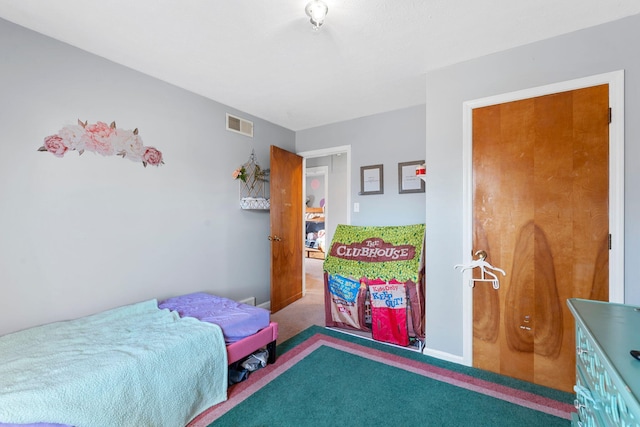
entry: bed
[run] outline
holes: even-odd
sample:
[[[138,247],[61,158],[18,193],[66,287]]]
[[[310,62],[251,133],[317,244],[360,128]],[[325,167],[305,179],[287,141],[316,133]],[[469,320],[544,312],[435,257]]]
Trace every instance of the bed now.
[[[306,256],[309,257],[311,253],[316,252],[325,253],[325,219],[324,208],[320,207],[307,207],[305,210],[305,248]]]
[[[182,317],[192,317],[202,321],[216,324],[221,327],[225,341],[228,358],[228,364],[232,364],[264,346],[268,349],[269,356],[268,363],[274,363],[276,358],[276,341],[278,333],[278,324],[270,321],[270,312],[265,309],[241,303],[225,298],[201,292],[166,299],[158,304],[159,308],[175,311]]]
[[[185,425],[201,412],[227,398],[227,366],[263,347],[269,348],[269,364],[275,361],[275,341],[277,337],[277,324],[269,321],[268,311],[255,307],[249,312],[258,313],[264,325],[265,311],[267,325],[243,338],[237,331],[258,328],[241,315],[246,306],[205,293],[197,293],[161,301],[151,300],[114,309],[83,318],[40,326],[0,337],[0,426],[12,425],[45,427],[65,425],[84,426],[108,425],[129,426],[151,425],[168,426]],[[227,309],[225,330],[229,332],[227,339],[222,326],[211,322],[218,309],[212,307],[220,303]]]

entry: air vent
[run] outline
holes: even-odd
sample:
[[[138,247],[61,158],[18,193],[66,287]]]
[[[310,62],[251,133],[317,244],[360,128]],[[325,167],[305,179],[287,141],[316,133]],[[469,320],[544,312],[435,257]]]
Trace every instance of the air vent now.
[[[253,122],[231,115],[227,113],[226,116],[226,129],[233,132],[239,133],[246,136],[253,137]]]

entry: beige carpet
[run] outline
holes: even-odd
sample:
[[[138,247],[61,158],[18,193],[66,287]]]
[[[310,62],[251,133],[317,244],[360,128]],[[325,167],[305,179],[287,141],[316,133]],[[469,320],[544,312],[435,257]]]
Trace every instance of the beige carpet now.
[[[277,343],[280,343],[295,335],[313,325],[325,326],[324,307],[324,292],[323,267],[323,259],[305,258],[305,269],[306,291],[304,296],[299,300],[293,303],[281,310],[271,315],[271,320],[277,322],[279,327],[279,331]]]

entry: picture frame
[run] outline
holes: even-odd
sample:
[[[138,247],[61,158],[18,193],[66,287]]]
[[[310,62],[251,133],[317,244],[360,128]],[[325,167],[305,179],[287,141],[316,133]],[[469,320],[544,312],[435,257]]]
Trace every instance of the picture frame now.
[[[361,187],[359,195],[366,195],[383,194],[384,189],[383,180],[383,167],[382,163],[377,165],[363,166],[360,169],[360,179]]]
[[[425,182],[420,177],[416,175],[416,168],[424,164],[426,160],[419,160],[415,161],[405,162],[398,163],[398,190],[399,194],[418,193],[425,193]]]

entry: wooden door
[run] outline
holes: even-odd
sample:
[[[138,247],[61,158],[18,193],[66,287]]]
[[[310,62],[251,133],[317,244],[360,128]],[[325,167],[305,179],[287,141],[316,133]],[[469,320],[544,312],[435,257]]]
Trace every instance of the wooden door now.
[[[302,157],[271,145],[270,158],[270,227],[271,253],[271,313],[276,312],[302,297],[302,266],[303,242],[301,235],[303,217],[302,202]]]
[[[567,299],[573,297],[608,300],[608,254],[609,246],[608,213],[609,117],[608,84],[475,109],[473,113],[473,251],[485,250],[489,263],[506,271],[507,275],[501,278],[499,291],[480,283],[473,289],[473,366],[570,392],[575,381],[575,351],[573,321],[566,304]]]

